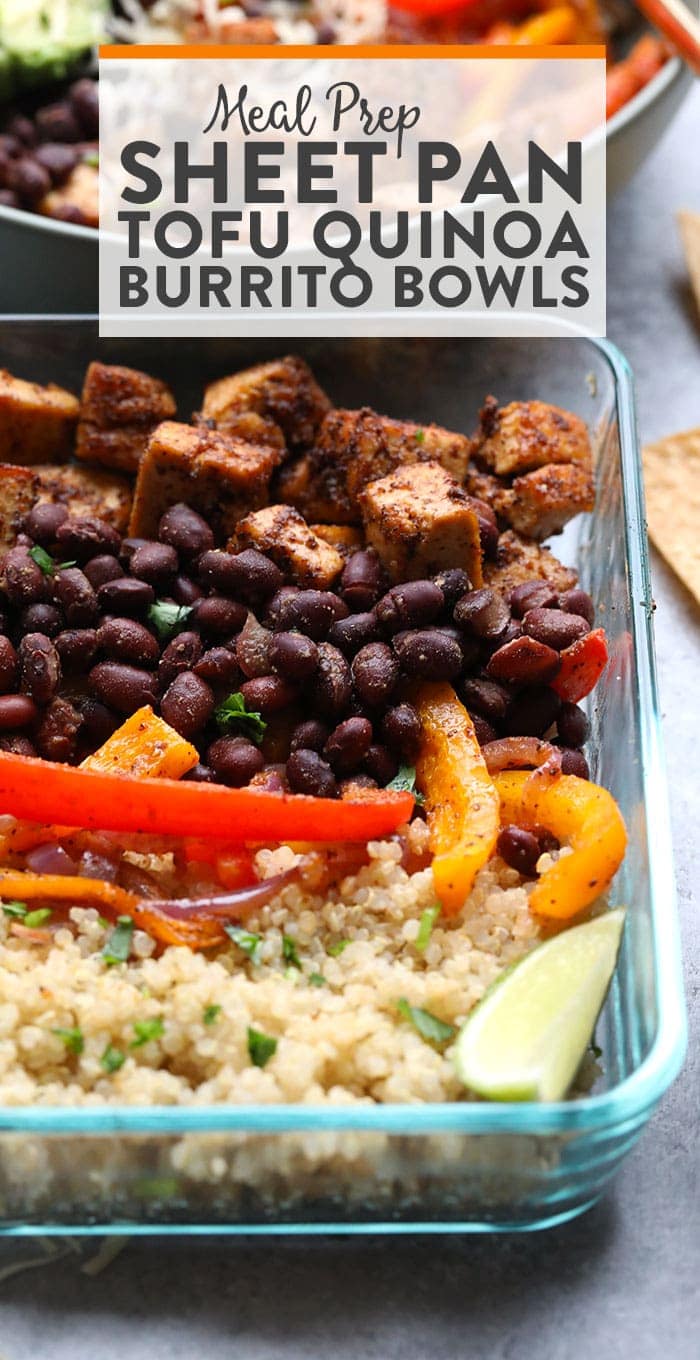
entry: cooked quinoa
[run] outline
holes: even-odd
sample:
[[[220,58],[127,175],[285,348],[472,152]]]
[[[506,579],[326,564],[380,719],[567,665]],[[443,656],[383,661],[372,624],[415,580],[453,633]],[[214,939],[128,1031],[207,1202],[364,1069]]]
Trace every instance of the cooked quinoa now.
[[[0,1105],[190,1104],[276,1102],[334,1103],[439,1101],[466,1098],[451,1064],[451,1043],[428,1043],[396,1007],[401,997],[457,1028],[501,970],[537,943],[538,929],[528,909],[527,891],[517,873],[495,858],[480,873],[463,913],[451,921],[438,916],[424,950],[416,947],[421,914],[435,902],[430,868],[411,873],[402,867],[403,844],[399,838],[369,844],[369,863],[320,896],[293,882],[245,924],[246,931],[261,936],[254,961],[235,943],[207,955],[171,946],[156,957],[154,941],[135,931],[129,961],[108,967],[101,952],[110,929],[94,909],[72,908],[68,924],[55,930],[50,946],[15,937],[4,914],[0,920]],[[258,870],[267,878],[294,863],[294,852],[284,847],[258,853]],[[278,1043],[264,1066],[255,1066],[249,1050],[249,1028]],[[422,848],[427,828],[418,820],[408,834],[415,848]]]

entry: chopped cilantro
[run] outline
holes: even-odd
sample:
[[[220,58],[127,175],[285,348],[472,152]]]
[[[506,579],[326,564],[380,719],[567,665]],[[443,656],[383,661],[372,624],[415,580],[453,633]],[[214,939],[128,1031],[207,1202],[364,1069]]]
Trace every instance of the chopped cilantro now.
[[[590,1046],[590,1051],[593,1058],[597,1060],[602,1057],[603,1051],[601,1047],[594,1042],[592,1042]]]
[[[44,575],[50,576],[54,575],[56,568],[54,560],[48,552],[41,546],[35,545],[29,551],[29,555],[40,569]]]
[[[253,1064],[258,1067],[263,1068],[274,1054],[277,1048],[277,1039],[267,1035],[251,1027],[247,1027],[247,1042],[249,1055]]]
[[[133,1049],[142,1046],[151,1041],[161,1037],[164,1032],[164,1023],[162,1017],[155,1017],[155,1018],[144,1020],[138,1020],[134,1022],[133,1027],[136,1037],[129,1046]]]
[[[203,1015],[203,1023],[208,1026],[212,1025],[216,1020],[222,1009],[221,1004],[210,1004],[204,1008]]]
[[[111,921],[103,916],[99,915],[98,918],[98,923],[102,929],[110,929],[111,925]]]
[[[192,611],[193,606],[183,605],[178,605],[172,602],[157,599],[148,609],[148,618],[155,628],[161,642],[167,641],[182,629]]]
[[[39,928],[52,916],[52,909],[46,907],[34,910],[25,914],[23,918],[23,924],[30,928]]]
[[[441,910],[440,904],[437,903],[433,906],[425,909],[421,914],[418,933],[415,942],[415,947],[418,952],[423,953],[427,947],[431,937],[433,928]]]
[[[99,168],[99,155],[97,150],[89,150],[83,154],[83,163],[94,168]]]
[[[224,927],[226,933],[229,937],[253,962],[257,962],[257,954],[261,940],[261,936],[248,931],[243,927],[230,924],[226,924]]]
[[[102,952],[102,956],[108,967],[127,961],[130,953],[134,927],[133,920],[128,916],[118,916],[116,925],[105,942]]]
[[[425,432],[423,429],[419,429],[414,432],[414,437],[415,441],[419,443],[423,443],[425,439]]]
[[[350,943],[350,939],[340,939],[327,947],[326,951],[329,956],[334,958],[340,956]]]
[[[124,1054],[110,1043],[108,1043],[100,1059],[101,1065],[107,1073],[112,1074],[118,1071],[123,1065],[126,1059]]]
[[[299,956],[296,942],[291,936],[283,935],[282,944],[282,954],[285,961],[292,967],[301,971],[302,965]]]
[[[308,981],[310,986],[318,987],[327,986],[327,979],[321,974],[317,972],[314,972],[309,975]]]
[[[27,908],[26,904],[19,901],[14,900],[2,905],[3,913],[7,916],[13,918],[25,918],[27,913]]]
[[[413,793],[417,803],[422,804],[424,800],[422,794],[416,791],[415,785],[416,775],[416,771],[414,766],[402,765],[398,772],[386,787],[391,790],[399,792],[409,792]]]
[[[400,998],[396,1003],[397,1009],[403,1018],[410,1022],[425,1040],[436,1043],[444,1043],[453,1037],[456,1031],[453,1026],[442,1021],[428,1010],[413,1006],[404,998]]]
[[[267,725],[259,712],[247,710],[243,694],[238,692],[229,695],[216,709],[214,715],[220,731],[225,734],[234,730],[240,731],[254,742],[259,745],[264,735]]]
[[[75,1055],[79,1055],[83,1052],[84,1046],[84,1038],[81,1028],[77,1027],[67,1028],[56,1027],[50,1032],[62,1040],[67,1050]]]

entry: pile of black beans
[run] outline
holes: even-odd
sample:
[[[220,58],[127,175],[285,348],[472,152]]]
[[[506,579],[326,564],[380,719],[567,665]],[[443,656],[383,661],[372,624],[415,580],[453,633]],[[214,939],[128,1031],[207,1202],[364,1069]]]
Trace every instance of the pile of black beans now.
[[[233,554],[215,547],[211,526],[187,505],[172,506],[161,518],[156,541],[122,537],[99,518],[71,518],[64,506],[40,504],[31,511],[0,569],[0,748],[74,764],[99,747],[130,713],[147,703],[199,750],[200,762],[187,778],[335,796],[347,781],[369,787],[387,785],[418,753],[421,734],[417,713],[405,696],[407,679],[451,681],[472,714],[482,745],[504,734],[551,735],[564,749],[564,772],[585,775],[586,717],[577,706],[561,702],[549,685],[559,668],[559,652],[589,631],[594,616],[589,596],[577,589],[560,596],[541,580],[517,587],[508,601],[490,588],[474,590],[460,568],[390,587],[372,550],[356,551],[347,561],[335,592],[302,588],[288,581],[270,558],[252,548]],[[241,694],[246,712],[260,715],[267,726],[262,736],[246,718],[223,727],[216,709],[233,694]],[[166,631],[158,626],[158,612],[167,614]]]
[[[41,106],[31,113],[14,110],[5,117],[0,132],[0,205],[32,211],[51,189],[63,185],[80,160],[97,165],[98,107],[97,83],[85,76],[71,85],[62,98]],[[78,207],[64,204],[54,215],[63,220],[80,223],[84,220]]]

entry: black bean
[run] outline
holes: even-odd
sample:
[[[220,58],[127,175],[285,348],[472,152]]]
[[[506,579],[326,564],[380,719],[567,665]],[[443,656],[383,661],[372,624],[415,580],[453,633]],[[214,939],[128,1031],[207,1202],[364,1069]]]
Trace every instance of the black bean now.
[[[260,624],[251,612],[235,642],[235,651],[238,664],[246,677],[253,678],[269,674],[271,669],[271,655],[272,633]]]
[[[498,725],[504,720],[507,708],[512,698],[511,692],[499,683],[483,678],[468,678],[463,684],[461,693],[464,704],[472,717],[477,714],[486,719],[493,725]]]
[[[336,780],[330,764],[315,751],[307,749],[298,749],[291,753],[286,763],[286,775],[291,790],[296,793],[306,794],[318,797],[334,797],[337,792]]]
[[[537,608],[528,610],[523,619],[523,628],[525,633],[560,652],[590,631],[588,621],[578,614],[566,613],[555,609]]]
[[[75,113],[67,101],[61,100],[39,108],[36,113],[34,119],[37,132],[41,140],[73,143],[81,140],[82,130]]]
[[[99,648],[111,659],[128,662],[139,663],[146,668],[154,667],[160,659],[160,648],[158,642],[144,625],[133,619],[126,617],[114,617],[103,623],[97,631],[97,640]]]
[[[249,614],[245,605],[223,596],[209,596],[196,602],[189,621],[198,627],[205,636],[230,638],[241,631]]]
[[[402,670],[407,676],[433,680],[453,680],[460,672],[463,664],[461,649],[456,640],[444,631],[437,628],[419,630],[411,630],[396,635],[393,641],[394,649]]]
[[[78,163],[79,156],[75,148],[58,142],[47,142],[35,149],[34,159],[47,171],[54,186],[62,184],[68,177]]]
[[[210,745],[207,752],[207,762],[217,779],[233,787],[240,787],[248,784],[255,774],[263,769],[265,762],[262,753],[253,743],[242,737],[220,737]]]
[[[505,720],[505,730],[509,735],[543,736],[553,724],[559,711],[561,701],[556,693],[546,685],[534,685],[525,689],[512,699]]]
[[[562,748],[561,770],[564,775],[574,775],[582,779],[589,780],[590,774],[588,763],[585,757],[581,751],[567,748]]]
[[[21,206],[21,201],[19,197],[15,192],[3,187],[0,191],[0,206],[13,209],[19,209]]]
[[[194,766],[181,777],[185,780],[200,783],[212,783],[216,782],[214,774],[210,767],[199,762]]]
[[[5,123],[4,132],[23,146],[34,146],[37,140],[34,125],[30,118],[17,112],[11,116]]]
[[[459,599],[454,609],[454,619],[456,623],[474,633],[478,637],[488,639],[498,638],[507,626],[510,619],[510,610],[504,599],[498,592],[487,587],[468,592]]]
[[[548,608],[557,603],[557,593],[549,583],[540,579],[534,579],[522,583],[511,590],[509,598],[512,614],[517,618],[522,618],[531,608]]]
[[[88,694],[74,697],[73,702],[80,713],[82,718],[81,738],[85,739],[93,750],[102,745],[112,734],[120,724],[121,720],[103,704]]]
[[[45,600],[49,592],[48,579],[30,555],[26,546],[13,547],[6,555],[3,566],[4,588],[10,603],[18,607],[22,607]]]
[[[88,677],[88,684],[93,695],[109,707],[127,716],[144,705],[153,705],[157,696],[157,686],[155,678],[151,673],[130,665],[114,662],[102,662],[92,668]]]
[[[79,733],[83,722],[82,715],[67,698],[56,697],[48,705],[35,732],[35,741],[38,752],[45,759],[66,763],[70,762],[76,757]]]
[[[442,590],[432,580],[414,580],[391,588],[378,602],[375,607],[376,614],[384,630],[390,634],[403,630],[426,626],[434,622],[443,610],[445,602]]]
[[[577,748],[583,746],[589,736],[589,723],[585,713],[578,705],[568,702],[562,702],[557,717],[557,729],[558,737],[562,744],[567,747]]]
[[[10,753],[24,756],[33,757],[37,755],[36,749],[32,742],[26,736],[19,734],[0,737],[0,750]]]
[[[281,609],[278,613],[275,627],[283,631],[296,629],[318,642],[325,638],[334,622],[347,616],[347,607],[339,597],[332,592],[309,589],[296,592],[292,595],[287,596]]]
[[[310,678],[316,671],[318,664],[318,647],[313,640],[298,632],[279,632],[273,636],[270,646],[270,659],[273,670],[283,678],[292,681],[300,681]]]
[[[352,679],[349,664],[341,652],[330,644],[324,642],[319,644],[319,664],[315,675],[309,684],[310,700],[321,716],[336,719],[340,718],[347,709],[352,693]]]
[[[329,727],[321,721],[313,719],[300,722],[293,730],[290,747],[291,751],[306,749],[315,751],[319,753],[322,751],[330,732]]]
[[[515,619],[511,619],[503,633],[499,637],[489,640],[484,640],[486,647],[490,650],[491,654],[497,649],[518,638],[522,637],[523,631],[521,622]]]
[[[556,651],[528,636],[523,636],[513,640],[498,648],[491,657],[486,668],[488,676],[505,682],[524,685],[531,684],[547,684],[555,677],[561,664],[559,656]]]
[[[164,649],[159,663],[158,672],[159,683],[164,686],[168,686],[176,676],[190,669],[194,670],[202,655],[202,647],[201,640],[198,634],[191,631],[183,631],[171,640]]]
[[[84,565],[84,573],[94,590],[98,591],[103,584],[123,577],[123,572],[117,557],[111,554],[99,554]]]
[[[140,537],[125,537],[122,541],[120,553],[120,560],[128,566],[134,554],[138,548],[147,544],[150,540]]]
[[[366,718],[357,716],[348,718],[336,726],[324,746],[323,754],[337,774],[347,774],[359,768],[365,759],[372,743],[373,731],[371,722]]]
[[[497,521],[493,510],[486,502],[472,498],[472,507],[477,517],[478,523],[481,549],[483,556],[491,560],[496,560],[498,552],[498,544],[499,534]]]
[[[8,694],[0,697],[0,732],[22,728],[34,722],[37,716],[37,707],[32,698],[24,694]]]
[[[183,573],[178,573],[171,585],[170,592],[174,601],[181,605],[194,605],[203,595],[203,589]]]
[[[348,560],[343,570],[340,585],[340,592],[351,612],[364,612],[370,610],[380,596],[384,587],[385,577],[383,569],[376,554],[370,549],[355,552]]]
[[[68,517],[68,511],[65,506],[46,502],[42,502],[35,506],[25,518],[24,527],[27,534],[31,537],[33,541],[44,546],[53,544],[56,540],[56,533],[59,527]]]
[[[340,781],[339,786],[339,792],[342,797],[348,799],[355,799],[366,790],[375,790],[378,786],[377,781],[365,772],[354,772],[352,775]]]
[[[93,629],[66,629],[57,634],[54,640],[54,644],[61,660],[62,667],[66,670],[74,673],[84,671],[91,665],[97,652],[97,631]]]
[[[241,599],[252,606],[259,604],[270,598],[283,585],[283,574],[271,560],[255,549],[247,549],[240,553],[233,554],[219,550],[205,551],[199,559],[198,566],[200,578],[205,585]]]
[[[78,568],[68,568],[57,572],[53,580],[54,595],[61,607],[67,624],[76,628],[87,627],[96,622],[99,613],[97,596],[85,574]],[[109,591],[113,583],[109,583],[100,590]]]
[[[20,669],[20,689],[39,705],[45,705],[53,698],[59,686],[61,678],[61,666],[59,654],[50,639],[41,633],[34,632],[24,636],[19,643],[18,654]]]
[[[466,571],[460,568],[451,568],[438,574],[432,579],[442,592],[446,607],[453,608],[459,598],[470,590],[470,580]]]
[[[488,644],[471,634],[451,625],[442,625],[440,630],[445,636],[454,640],[460,648],[462,659],[462,671],[471,672],[480,669],[484,651],[488,650]]]
[[[396,754],[403,760],[410,763],[414,761],[419,751],[421,742],[421,723],[417,712],[413,706],[407,703],[402,703],[386,711],[381,723],[381,736],[392,752]]]
[[[152,586],[145,582],[128,577],[122,577],[108,581],[98,589],[98,600],[100,608],[106,612],[133,617],[143,616],[155,600],[155,593]]]
[[[86,562],[95,556],[107,554],[117,555],[121,547],[121,536],[111,525],[95,517],[83,517],[66,519],[56,531],[56,541],[66,555],[75,558],[80,562]]]
[[[398,774],[399,764],[395,756],[383,744],[372,744],[368,750],[365,762],[366,772],[381,786],[385,786]]]
[[[377,615],[373,612],[363,612],[348,615],[346,618],[337,620],[331,627],[328,633],[327,640],[346,654],[352,656],[366,645],[379,640],[380,636],[380,630]]]
[[[88,138],[96,138],[99,130],[99,102],[96,82],[88,77],[83,77],[72,84],[68,91],[68,97],[72,108],[77,116],[83,131]]]
[[[206,681],[192,671],[184,671],[172,681],[161,700],[161,715],[166,722],[184,737],[190,738],[206,726],[212,715],[214,708],[214,695]]]
[[[18,679],[18,657],[14,646],[6,636],[0,634],[0,694],[6,694],[13,691],[16,687]]]
[[[296,691],[288,682],[276,674],[246,680],[240,687],[247,710],[260,713],[264,717],[281,711],[296,700]]]
[[[178,503],[168,509],[161,518],[158,528],[158,537],[162,543],[169,545],[185,558],[193,558],[211,550],[214,544],[214,535],[208,523],[195,511],[184,503]]]
[[[497,842],[497,852],[508,865],[524,876],[531,877],[536,875],[536,866],[541,854],[541,850],[537,837],[529,831],[515,825],[508,825],[501,830]]]
[[[33,204],[46,195],[51,188],[51,179],[47,170],[36,161],[33,156],[25,155],[10,164],[7,175],[8,187],[12,190],[24,201]]]
[[[363,704],[373,707],[381,707],[388,703],[399,679],[400,668],[398,660],[386,642],[369,643],[359,651],[352,662],[352,678],[356,694]]]
[[[235,652],[222,645],[213,647],[206,651],[192,668],[195,674],[213,684],[224,686],[231,688],[239,683],[240,673]]]
[[[12,136],[7,129],[0,134],[0,150],[10,159],[14,159],[22,153],[22,140],[17,136]],[[33,133],[33,126],[29,120],[26,120],[32,133]]]
[[[497,739],[498,735],[497,731],[488,720],[480,715],[476,714],[471,718],[478,743],[482,747]]]
[[[20,613],[19,624],[21,633],[34,632],[40,632],[53,638],[63,625],[63,618],[59,609],[48,603],[37,603],[28,606]]]
[[[133,552],[130,561],[130,571],[135,578],[144,580],[160,590],[164,589],[176,575],[179,565],[178,555],[174,548],[166,544],[153,542],[142,545]]]
[[[559,608],[566,613],[581,615],[592,628],[595,617],[595,608],[590,595],[581,588],[575,587],[565,592],[558,597]]]
[[[301,593],[301,587],[293,585],[283,585],[273,596],[267,605],[267,612],[264,620],[265,626],[274,629],[284,630],[289,628],[289,624],[287,612],[289,599]]]

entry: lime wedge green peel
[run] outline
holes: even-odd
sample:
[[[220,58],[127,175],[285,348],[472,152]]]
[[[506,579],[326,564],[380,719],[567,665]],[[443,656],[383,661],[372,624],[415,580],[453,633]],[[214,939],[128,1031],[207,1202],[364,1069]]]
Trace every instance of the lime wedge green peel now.
[[[503,1101],[555,1101],[565,1097],[589,1043],[615,969],[626,910],[618,908],[587,923],[568,930],[542,943],[504,974],[469,1016],[455,1044],[454,1061],[458,1077],[474,1092],[487,1099]]]

